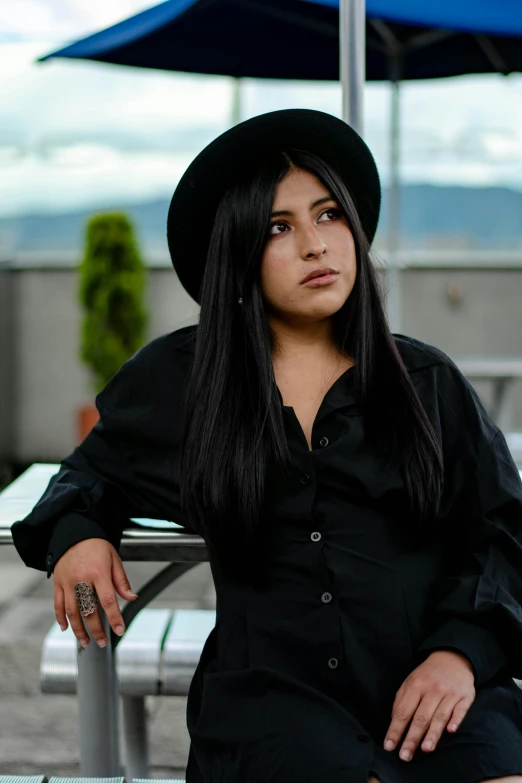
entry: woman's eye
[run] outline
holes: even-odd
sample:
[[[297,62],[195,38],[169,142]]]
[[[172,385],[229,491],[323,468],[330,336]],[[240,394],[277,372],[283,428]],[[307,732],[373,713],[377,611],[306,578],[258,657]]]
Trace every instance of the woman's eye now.
[[[325,210],[326,211],[322,213],[321,218],[324,214],[325,215],[330,213],[335,215],[335,217],[339,217],[342,214],[340,209],[332,208],[329,209]]]
[[[270,234],[273,235],[274,235],[282,232],[274,232],[272,229],[275,227],[284,226],[285,228],[287,224],[283,222],[277,222],[271,224]]]
[[[282,221],[278,221],[271,224],[270,235],[276,235],[283,232],[277,231],[272,231],[276,227],[283,227],[286,229],[288,226],[286,222]],[[333,214],[337,218],[343,215],[341,209],[331,208],[326,210],[321,214],[321,218],[327,214]],[[330,222],[329,220],[325,222]]]

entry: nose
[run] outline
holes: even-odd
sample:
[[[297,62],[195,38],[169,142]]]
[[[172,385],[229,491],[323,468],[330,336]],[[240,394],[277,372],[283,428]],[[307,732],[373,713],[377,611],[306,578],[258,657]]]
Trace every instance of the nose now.
[[[318,231],[314,225],[310,224],[303,232],[302,247],[302,258],[308,258],[320,256],[327,250],[327,246],[322,239]]]

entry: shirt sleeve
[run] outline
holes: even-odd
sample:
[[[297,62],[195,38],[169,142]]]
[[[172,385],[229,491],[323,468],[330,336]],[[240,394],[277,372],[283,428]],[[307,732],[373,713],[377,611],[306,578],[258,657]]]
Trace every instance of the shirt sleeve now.
[[[45,491],[30,513],[23,519],[15,522],[12,527],[14,545],[26,565],[44,571],[50,576],[58,559],[72,546],[82,540],[94,537],[109,540],[117,549],[131,517],[159,519],[173,521],[193,532],[181,519],[179,495],[179,471],[182,418],[184,370],[168,343],[167,336],[156,339],[144,346],[129,359],[96,397],[95,402],[100,418],[83,442],[61,461],[59,470],[51,479]]]
[[[446,417],[447,448],[445,478],[449,508],[444,545],[445,554],[443,575],[439,583],[429,633],[418,650],[419,660],[435,650],[446,649],[458,651],[469,659],[474,670],[476,686],[480,686],[503,671],[516,678],[522,678],[522,487],[519,473],[502,433],[489,418],[472,387],[460,375],[458,396],[447,393],[445,397],[451,412]]]

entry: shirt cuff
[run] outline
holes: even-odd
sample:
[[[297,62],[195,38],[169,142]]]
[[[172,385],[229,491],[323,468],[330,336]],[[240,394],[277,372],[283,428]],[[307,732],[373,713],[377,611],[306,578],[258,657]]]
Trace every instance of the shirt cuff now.
[[[123,530],[118,527],[113,527],[109,530],[104,529],[99,523],[78,512],[71,512],[61,517],[53,529],[49,543],[46,559],[47,579],[52,574],[57,561],[70,547],[83,540],[91,538],[99,538],[109,541],[117,550],[120,545]]]
[[[423,660],[431,653],[437,650],[446,649],[458,652],[466,656],[472,665],[475,676],[475,687],[479,687],[497,675],[508,663],[508,659],[503,649],[493,633],[489,630],[471,622],[457,618],[452,618],[445,623],[422,643],[416,652]]]

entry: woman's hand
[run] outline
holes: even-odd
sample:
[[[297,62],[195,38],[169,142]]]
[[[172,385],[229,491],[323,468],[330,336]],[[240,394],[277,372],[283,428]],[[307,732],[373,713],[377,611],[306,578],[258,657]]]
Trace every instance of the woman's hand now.
[[[92,614],[84,618],[80,615],[74,586],[78,582],[85,582],[96,590],[100,602],[115,633],[122,635],[125,629],[116,594],[127,600],[134,600],[137,596],[131,589],[121,560],[112,544],[102,538],[90,538],[79,542],[68,549],[58,560],[54,569],[54,602],[56,618],[62,630],[66,630],[68,617],[73,632],[82,646],[87,646],[90,640],[84,626],[85,621],[93,638],[103,648],[108,641],[98,609]]]
[[[467,657],[456,652],[439,650],[430,654],[427,659],[408,676],[397,692],[392,711],[392,721],[386,735],[384,746],[386,750],[394,750],[412,717],[411,725],[402,745],[399,756],[409,762],[425,734],[422,750],[430,751],[434,749],[448,723],[448,731],[455,732],[475,699],[474,675],[472,666]]]

